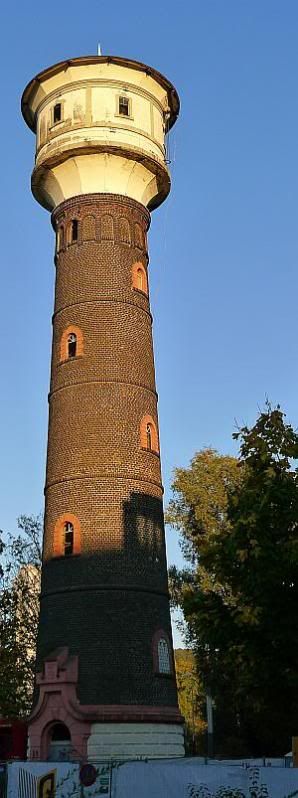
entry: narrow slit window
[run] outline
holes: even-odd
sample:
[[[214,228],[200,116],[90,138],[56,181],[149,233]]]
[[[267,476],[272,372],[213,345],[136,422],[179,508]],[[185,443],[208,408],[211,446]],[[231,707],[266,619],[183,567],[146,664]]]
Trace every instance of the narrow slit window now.
[[[77,337],[75,333],[70,333],[68,337],[68,358],[72,358],[76,357],[77,351]]]
[[[62,108],[61,103],[57,103],[54,107],[53,119],[53,123],[55,124],[61,121],[62,117]]]
[[[152,451],[152,434],[151,425],[152,424],[148,423],[146,429],[146,435],[147,449],[150,451]]]
[[[70,522],[66,522],[64,526],[64,552],[65,556],[69,556],[73,554],[74,542],[74,528],[72,523]]]
[[[124,96],[120,96],[119,99],[119,114],[121,115],[128,116],[130,115],[129,110],[129,100],[128,98]]]
[[[78,239],[78,222],[75,218],[71,223],[71,242],[76,242]]]

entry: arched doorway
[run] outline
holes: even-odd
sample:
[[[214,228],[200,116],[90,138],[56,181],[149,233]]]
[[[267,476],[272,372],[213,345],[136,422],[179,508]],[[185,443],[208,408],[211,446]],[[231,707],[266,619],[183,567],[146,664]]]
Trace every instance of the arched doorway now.
[[[68,761],[70,757],[70,753],[72,749],[71,736],[69,731],[65,724],[57,721],[51,728],[49,732],[48,761]]]

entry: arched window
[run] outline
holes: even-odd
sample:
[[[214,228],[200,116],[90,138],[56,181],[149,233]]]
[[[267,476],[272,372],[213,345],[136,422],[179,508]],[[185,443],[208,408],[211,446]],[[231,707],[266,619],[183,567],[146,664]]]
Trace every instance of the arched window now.
[[[147,446],[146,448],[150,451],[152,451],[152,425],[149,423],[147,423],[146,428],[146,436]]]
[[[65,741],[69,741],[71,739],[69,730],[68,729],[63,723],[56,723],[52,728],[51,736],[51,740],[57,742]]]
[[[96,236],[96,221],[95,217],[91,215],[88,215],[83,218],[82,225],[82,233],[81,237],[83,241],[95,240]]]
[[[172,657],[170,641],[166,632],[160,629],[155,632],[153,639],[153,664],[156,675],[172,675],[173,671],[172,661]]]
[[[77,357],[82,356],[83,352],[83,336],[82,331],[79,327],[75,325],[71,325],[66,328],[63,332],[61,337],[60,348],[60,362],[64,362]]]
[[[53,124],[56,124],[61,121],[62,117],[62,107],[61,103],[57,103],[54,105],[53,112]]]
[[[149,451],[155,454],[159,454],[159,447],[157,429],[156,425],[152,417],[146,414],[141,421],[140,428],[140,438],[141,448],[147,451]]]
[[[125,217],[121,217],[119,221],[119,226],[120,240],[125,243],[130,244],[131,240],[130,230],[130,226],[128,221]]]
[[[140,249],[142,249],[144,245],[142,228],[141,227],[138,223],[135,223],[135,246]]]
[[[160,673],[171,673],[170,660],[170,655],[168,642],[165,638],[161,638],[158,642],[158,668]]]
[[[142,291],[144,290],[144,275],[142,269],[139,268],[137,271],[137,275],[138,289]]]
[[[71,222],[71,243],[73,243],[77,241],[78,239],[78,221],[77,219],[73,219]]]
[[[148,295],[148,288],[147,275],[146,270],[142,263],[138,262],[133,264],[132,269],[132,288],[142,292]]]
[[[48,755],[47,758],[48,761],[65,761],[69,760],[69,756],[72,749],[71,736],[69,731],[65,724],[57,721],[50,730],[49,737]],[[48,774],[49,784],[47,784],[49,788],[54,788],[54,784],[51,784],[50,778],[52,774]],[[50,789],[49,795],[53,794]]]
[[[65,556],[69,556],[73,554],[74,542],[74,528],[72,523],[68,521],[66,521],[64,525],[64,552]]]
[[[114,240],[114,228],[113,217],[108,215],[101,217],[101,239],[104,240]]]
[[[77,337],[75,333],[70,333],[68,336],[68,358],[72,358],[76,356],[77,348]]]
[[[53,554],[55,557],[68,556],[80,554],[81,548],[81,531],[79,519],[72,513],[68,512],[58,518],[54,529],[53,550]]]

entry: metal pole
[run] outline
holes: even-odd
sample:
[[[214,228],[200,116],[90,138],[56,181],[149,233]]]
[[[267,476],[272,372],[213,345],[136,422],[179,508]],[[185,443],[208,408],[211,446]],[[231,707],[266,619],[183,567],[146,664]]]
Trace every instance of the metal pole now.
[[[191,690],[192,710],[192,754],[194,757],[195,753],[195,721],[194,702],[194,694],[193,685],[192,683]]]
[[[211,691],[209,687],[206,690],[206,698],[207,720],[207,749],[208,757],[213,759],[214,753],[214,744],[213,721],[213,711]]]

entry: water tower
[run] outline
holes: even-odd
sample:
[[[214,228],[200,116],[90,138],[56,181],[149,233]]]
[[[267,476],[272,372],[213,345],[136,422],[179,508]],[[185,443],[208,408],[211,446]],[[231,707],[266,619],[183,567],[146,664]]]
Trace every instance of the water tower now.
[[[55,257],[56,274],[45,498],[45,520],[35,702],[30,721],[30,758],[90,759],[183,756],[182,718],[178,710],[169,605],[163,513],[157,405],[149,296],[147,235],[151,211],[162,203],[170,191],[170,179],[166,159],[165,136],[177,118],[180,103],[175,88],[159,72],[139,62],[112,56],[87,56],[61,62],[40,73],[28,85],[21,100],[24,119],[36,135],[36,159],[32,177],[32,194],[50,213],[56,238]]]

